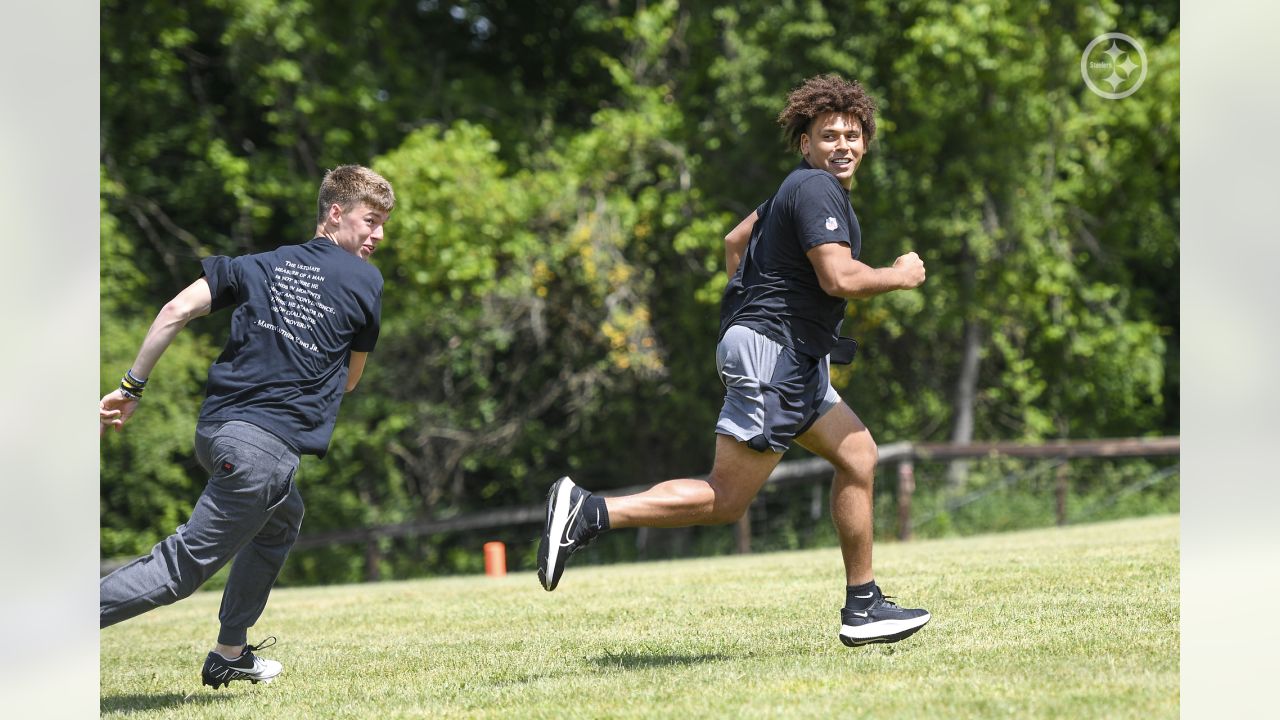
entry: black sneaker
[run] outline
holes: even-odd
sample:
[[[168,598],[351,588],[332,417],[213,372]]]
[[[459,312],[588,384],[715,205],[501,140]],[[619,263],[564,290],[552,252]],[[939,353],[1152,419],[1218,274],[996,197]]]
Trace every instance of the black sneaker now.
[[[591,543],[597,535],[582,511],[591,493],[575,485],[569,477],[563,477],[552,485],[547,497],[547,515],[538,553],[538,577],[545,590],[550,591],[555,589],[563,572],[565,564],[569,556]]]
[[[876,592],[877,597],[865,611],[856,611],[846,608],[841,610],[842,625],[838,636],[844,645],[852,647],[875,643],[893,643],[912,635],[930,621],[931,615],[927,610],[901,608],[887,596],[882,595],[877,587]]]
[[[216,689],[227,685],[233,680],[247,679],[256,684],[260,682],[269,683],[282,672],[282,664],[277,661],[259,658],[253,652],[275,644],[276,638],[270,637],[257,645],[247,645],[238,659],[228,660],[212,650],[208,655],[202,669],[202,683]]]

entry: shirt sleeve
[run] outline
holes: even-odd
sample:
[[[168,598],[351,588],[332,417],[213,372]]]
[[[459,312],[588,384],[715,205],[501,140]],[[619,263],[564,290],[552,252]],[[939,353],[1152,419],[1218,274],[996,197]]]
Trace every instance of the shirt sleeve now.
[[[796,236],[801,246],[801,250],[806,253],[821,244],[836,242],[852,247],[850,236],[851,229],[847,224],[849,199],[833,175],[815,176],[800,184],[796,192],[795,210]]]
[[[239,269],[231,257],[221,256],[212,256],[201,260],[202,270],[210,287],[212,300],[211,307],[211,312],[239,303],[241,297],[240,289],[241,285]]]

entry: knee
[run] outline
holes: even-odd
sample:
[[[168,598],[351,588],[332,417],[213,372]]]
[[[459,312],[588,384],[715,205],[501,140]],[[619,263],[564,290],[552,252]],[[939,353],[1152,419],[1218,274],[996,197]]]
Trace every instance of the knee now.
[[[226,558],[222,556],[183,552],[153,553],[153,561],[157,562],[156,568],[163,568],[163,572],[167,573],[167,579],[149,596],[158,605],[168,605],[184,599],[192,595],[225,564]]]
[[[715,483],[714,478],[711,483],[713,491],[713,502],[706,508],[704,524],[711,525],[721,525],[735,523],[744,515],[750,506],[753,496],[743,497],[741,493],[736,493],[726,489],[723,485]]]
[[[722,525],[736,523],[745,513],[750,504],[727,504],[721,505],[717,504],[709,513],[705,524],[710,525]]]
[[[161,604],[171,604],[189,597],[204,584],[208,577],[204,572],[186,572],[171,582],[162,590],[164,596],[161,600]]]
[[[878,448],[875,442],[868,433],[863,433],[861,438],[845,447],[839,455],[835,464],[837,472],[837,481],[841,480],[859,485],[869,485],[873,482],[875,471],[878,461]]]

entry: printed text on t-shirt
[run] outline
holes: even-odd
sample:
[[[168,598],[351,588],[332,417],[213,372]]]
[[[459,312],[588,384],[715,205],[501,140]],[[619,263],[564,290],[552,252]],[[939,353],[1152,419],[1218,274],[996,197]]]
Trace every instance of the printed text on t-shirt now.
[[[283,260],[283,267],[277,266],[273,268],[273,281],[269,287],[271,311],[289,328],[280,327],[261,321],[257,323],[260,327],[274,330],[287,338],[312,351],[319,351],[318,346],[309,339],[309,332],[316,322],[325,315],[335,313],[335,308],[324,303],[320,292],[325,280],[318,267],[298,264],[288,260]]]

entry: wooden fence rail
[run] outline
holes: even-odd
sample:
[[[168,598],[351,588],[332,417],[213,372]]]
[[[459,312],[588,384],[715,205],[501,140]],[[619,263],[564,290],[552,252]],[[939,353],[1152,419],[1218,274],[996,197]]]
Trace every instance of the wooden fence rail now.
[[[1034,459],[1058,459],[1144,457],[1171,456],[1180,454],[1180,437],[1162,437],[1157,438],[1104,439],[1092,440],[1063,440],[1040,443],[990,442],[962,444],[924,443],[912,445],[891,461],[898,464],[898,511],[897,538],[903,541],[910,540],[913,532],[911,507],[914,490],[914,461],[942,461],[1004,457]],[[1069,493],[1068,465],[1064,462],[1058,465],[1055,478],[1055,500],[1057,525],[1066,525],[1066,506]],[[885,462],[883,451],[880,461]]]
[[[898,538],[905,541],[912,536],[912,496],[915,489],[914,466],[917,461],[943,461],[1002,457],[1044,459],[1107,458],[1171,456],[1180,454],[1180,437],[1052,441],[1044,443],[984,442],[966,444],[898,442],[880,446],[878,464],[896,466]],[[376,579],[379,554],[379,540],[536,523],[543,520],[545,505],[541,504],[498,509],[443,518],[422,519],[387,525],[315,533],[301,536],[293,547],[297,550],[354,543],[365,544],[369,579]],[[769,484],[782,485],[810,482],[833,472],[831,465],[820,457],[779,463],[768,480]],[[1064,464],[1059,466],[1055,490],[1059,525],[1065,522],[1066,497],[1069,491]],[[749,514],[744,515],[735,528],[736,548],[741,553],[750,552],[751,532]],[[600,491],[603,496],[631,495],[651,487],[647,484]],[[103,576],[130,560],[103,560],[101,567]]]
[[[937,443],[891,443],[880,447],[878,464],[897,466],[900,538],[909,539],[911,498],[914,491],[914,462],[919,461],[940,461],[1002,457],[1022,458],[1098,458],[1164,456],[1180,454],[1179,437],[1059,441],[1044,443],[985,442],[960,445]],[[417,520],[392,525],[317,533],[299,538],[294,548],[300,549],[355,542],[368,542],[383,538],[392,538],[540,522],[545,512],[544,504],[515,508],[507,508],[441,519]],[[801,483],[832,472],[831,465],[820,457],[779,463],[767,483],[778,485]],[[603,496],[627,495],[646,490],[650,485],[646,484],[600,491]]]

